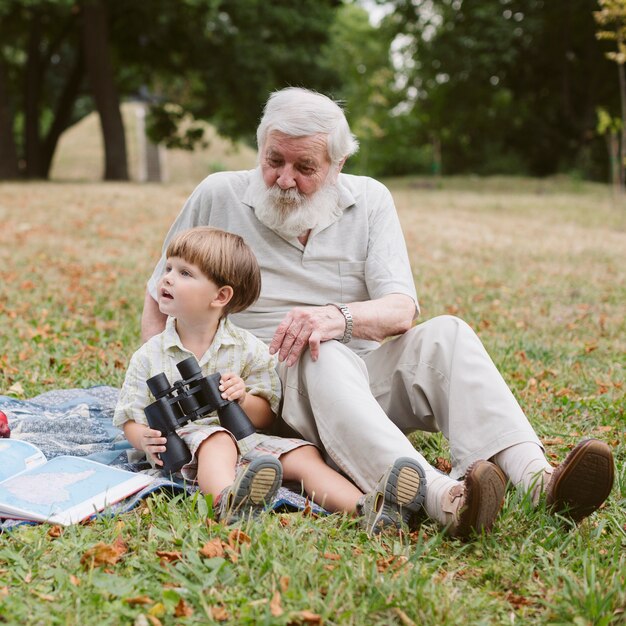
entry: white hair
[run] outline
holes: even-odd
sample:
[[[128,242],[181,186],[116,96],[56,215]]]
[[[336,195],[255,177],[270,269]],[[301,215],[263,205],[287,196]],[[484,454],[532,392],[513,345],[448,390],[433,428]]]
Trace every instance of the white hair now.
[[[324,95],[307,89],[290,87],[272,93],[267,101],[262,118],[257,130],[257,142],[259,150],[262,150],[269,132],[277,131],[292,137],[306,137],[318,134],[327,134],[327,151],[332,165],[338,165],[346,158],[358,151],[358,141],[351,132],[343,110],[336,102]]]

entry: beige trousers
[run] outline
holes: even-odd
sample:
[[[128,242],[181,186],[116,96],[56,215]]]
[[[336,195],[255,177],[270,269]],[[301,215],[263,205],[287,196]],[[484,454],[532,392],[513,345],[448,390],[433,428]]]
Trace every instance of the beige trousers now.
[[[279,367],[284,393],[282,419],[301,436],[324,450],[328,462],[341,470],[364,491],[371,490],[387,467],[402,455],[412,457],[422,464],[427,462],[412,445],[405,435],[416,430],[442,432],[451,447],[452,478],[460,478],[475,460],[488,459],[503,449],[522,442],[540,442],[522,410],[476,335],[465,322],[452,316],[441,316],[416,326],[406,333],[385,343],[362,358],[340,343],[331,340],[322,344],[319,359],[314,363],[307,351],[291,369],[282,363]]]

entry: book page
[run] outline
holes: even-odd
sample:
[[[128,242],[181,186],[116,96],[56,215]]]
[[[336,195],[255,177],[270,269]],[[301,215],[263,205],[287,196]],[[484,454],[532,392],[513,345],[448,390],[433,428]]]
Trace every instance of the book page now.
[[[152,482],[153,478],[144,474],[130,472],[98,463],[79,457],[59,456],[42,465],[0,483],[0,516],[38,521],[46,521],[66,525],[79,522],[93,514],[136,492]]]
[[[46,463],[46,459],[42,452],[35,446],[28,442],[10,438],[8,439],[0,439],[0,483],[8,478],[24,471]]]

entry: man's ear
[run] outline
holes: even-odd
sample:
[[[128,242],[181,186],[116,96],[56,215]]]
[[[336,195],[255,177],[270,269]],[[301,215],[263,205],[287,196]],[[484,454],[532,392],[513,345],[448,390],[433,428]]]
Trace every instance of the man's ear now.
[[[232,287],[227,285],[219,288],[219,289],[211,305],[222,308],[226,306],[230,301],[234,295],[234,291]]]
[[[348,157],[346,156],[340,161],[337,167],[337,174],[339,174],[342,170],[342,169],[346,162]]]

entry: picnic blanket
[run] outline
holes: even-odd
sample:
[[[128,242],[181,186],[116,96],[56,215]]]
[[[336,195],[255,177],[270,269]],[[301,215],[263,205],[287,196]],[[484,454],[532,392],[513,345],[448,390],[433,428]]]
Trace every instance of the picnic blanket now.
[[[8,417],[12,438],[24,440],[36,445],[44,454],[48,460],[60,455],[78,456],[131,471],[147,472],[155,476],[155,481],[141,491],[111,507],[109,511],[114,514],[131,510],[144,498],[156,490],[167,489],[191,494],[198,490],[195,486],[184,484],[163,473],[151,469],[147,463],[130,463],[128,454],[132,449],[125,439],[121,430],[113,426],[112,420],[119,390],[109,386],[95,386],[87,389],[63,389],[50,391],[25,400],[0,395],[0,408]],[[308,505],[305,498],[282,486],[272,504],[271,509],[302,510]],[[0,523],[0,532],[28,522],[13,520],[5,520]],[[309,504],[315,512],[322,512],[321,508]]]

